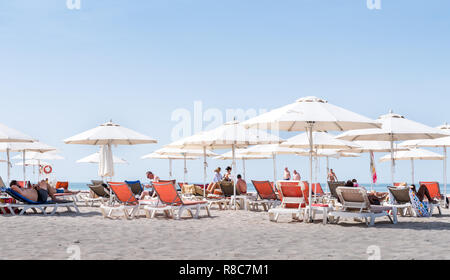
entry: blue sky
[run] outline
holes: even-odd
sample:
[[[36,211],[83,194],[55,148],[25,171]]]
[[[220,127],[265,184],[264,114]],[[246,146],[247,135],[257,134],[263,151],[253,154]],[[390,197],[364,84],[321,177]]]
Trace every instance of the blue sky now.
[[[118,123],[158,139],[160,144],[117,148],[114,153],[130,161],[129,165],[117,167],[117,179],[142,178],[146,170],[152,170],[166,178],[168,162],[162,160],[144,161],[140,157],[170,142],[171,130],[177,122],[171,121],[172,112],[180,107],[193,111],[193,101],[202,101],[204,109],[214,108],[273,109],[292,102],[303,96],[315,95],[326,99],[332,103],[373,118],[391,110],[434,127],[450,120],[448,116],[450,61],[449,16],[450,2],[445,0],[424,1],[414,0],[382,1],[382,10],[368,10],[365,0],[175,0],[167,1],[159,0],[133,1],[81,0],[81,10],[68,10],[65,0],[0,0],[0,95],[3,101],[1,122],[60,149],[67,160],[53,163],[57,178],[83,182],[97,176],[96,166],[75,164],[76,160],[95,151],[94,147],[63,144],[62,140],[112,119]],[[360,181],[368,181],[368,158],[365,154],[361,159],[332,160],[333,166],[342,179],[357,177]],[[441,162],[417,162],[417,179],[441,180]],[[272,164],[270,160],[248,162],[248,177],[256,179],[272,178]],[[278,163],[280,169],[286,165],[306,175],[308,166],[305,158],[281,156]],[[201,161],[189,163],[191,181],[202,181]],[[397,180],[409,180],[409,163],[398,163]],[[378,164],[380,182],[389,182],[389,164]],[[226,166],[229,162],[211,161],[210,169],[217,165]],[[175,169],[181,179],[182,163],[175,163]],[[13,175],[20,179],[20,168],[14,168]],[[4,166],[0,172],[5,177],[6,170]]]

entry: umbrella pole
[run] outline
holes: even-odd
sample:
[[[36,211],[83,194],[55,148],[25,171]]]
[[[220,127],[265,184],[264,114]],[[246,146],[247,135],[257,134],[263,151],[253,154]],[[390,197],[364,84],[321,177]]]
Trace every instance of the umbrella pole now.
[[[412,184],[415,184],[415,170],[414,163],[414,159],[411,159],[412,176]]]
[[[309,130],[309,134],[310,150],[309,156],[310,166],[310,175],[311,185],[312,187],[313,181],[313,149],[314,145],[313,136],[313,128],[314,124],[315,123],[311,122],[307,130]],[[310,205],[306,207],[309,207],[308,216],[309,214],[308,220],[311,221],[312,217],[311,205],[312,197],[312,188],[311,186],[309,189],[309,203]]]
[[[206,191],[207,185],[206,187],[207,173],[207,168],[208,164],[207,163],[206,146],[204,146],[203,149],[204,165],[204,169],[203,186],[203,194],[206,199]]]
[[[24,154],[22,154],[23,158],[23,168],[24,188],[27,188],[26,179],[26,170],[25,159],[26,153],[25,149],[22,153]]]
[[[246,171],[245,160],[243,157],[242,161],[243,167],[243,176],[245,182],[246,180]]]
[[[444,146],[444,179],[444,193],[445,205],[448,206],[447,201],[447,148],[448,147]]]
[[[232,148],[232,162],[233,170],[232,177],[234,188],[234,206],[236,211],[237,211],[237,207],[236,190],[236,184],[235,175],[234,175],[236,171],[235,153],[235,146],[233,143]]]
[[[183,154],[184,158],[184,172],[183,187],[186,183],[186,181],[187,171],[188,173],[187,168],[187,164],[186,153]]]
[[[273,153],[273,165],[274,171],[273,169],[274,175],[274,184],[276,184],[277,180],[277,168],[276,159],[276,155],[277,154]]]
[[[172,159],[169,159],[169,176],[172,181],[173,176],[172,169]]]
[[[7,177],[8,179],[7,186],[9,186],[11,180],[10,175],[11,164],[10,161],[10,150],[8,149],[6,150],[7,158]]]
[[[395,184],[395,163],[394,146],[394,137],[395,136],[391,135],[391,142],[390,140],[391,148],[391,178],[392,186],[396,185]]]

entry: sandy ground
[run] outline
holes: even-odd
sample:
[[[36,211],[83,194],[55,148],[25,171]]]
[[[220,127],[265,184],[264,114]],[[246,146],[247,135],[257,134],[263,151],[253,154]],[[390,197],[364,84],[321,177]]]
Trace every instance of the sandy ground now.
[[[375,227],[370,228],[352,221],[344,221],[337,225],[322,225],[318,220],[314,225],[291,221],[289,216],[282,217],[278,223],[269,222],[268,214],[263,212],[225,211],[212,210],[212,218],[204,217],[200,219],[167,220],[163,216],[150,220],[143,217],[131,221],[125,220],[109,220],[102,217],[98,208],[80,207],[81,214],[75,215],[61,211],[55,217],[46,217],[32,214],[20,217],[0,216],[0,259],[68,259],[79,251],[81,259],[198,259],[207,260],[274,259],[278,260],[327,259],[367,259],[377,253],[383,259],[450,259],[450,211],[444,210],[443,216],[438,216],[431,218],[399,218],[399,224],[391,225],[386,217],[378,219]],[[369,246],[376,246],[374,251],[370,251]]]

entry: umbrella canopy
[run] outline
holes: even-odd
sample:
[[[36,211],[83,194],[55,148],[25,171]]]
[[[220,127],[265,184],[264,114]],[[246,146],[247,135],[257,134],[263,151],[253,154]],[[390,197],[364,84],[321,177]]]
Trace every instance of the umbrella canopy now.
[[[412,184],[416,183],[415,182],[414,169],[414,161],[417,160],[444,160],[444,156],[427,150],[415,148],[407,151],[398,151],[394,153],[394,160],[410,160],[411,162],[412,178]],[[380,162],[385,162],[392,161],[392,158],[393,159],[391,154],[385,156],[380,159]]]
[[[243,154],[252,155],[271,155],[273,160],[273,162],[274,182],[278,181],[277,180],[277,171],[276,157],[277,155],[296,154],[305,154],[309,153],[305,150],[297,148],[284,147],[279,144],[273,144],[271,145],[258,145],[242,151]]]
[[[339,139],[354,141],[358,140],[363,141],[390,141],[391,147],[391,168],[392,184],[394,184],[395,178],[395,163],[394,150],[395,152],[394,142],[399,141],[425,139],[432,139],[444,137],[445,135],[442,131],[407,119],[405,117],[391,112],[378,118],[377,122],[382,125],[380,129],[370,129],[349,131],[338,136]]]
[[[26,155],[26,160],[62,160],[65,158],[60,155],[54,152],[55,151],[51,151],[49,152],[42,153],[36,152],[27,152]],[[15,156],[11,159],[20,159],[23,157],[19,155],[16,156]]]
[[[150,144],[157,143],[157,140],[132,130],[113,123],[112,121],[101,125],[95,128],[66,139],[64,140],[65,144],[100,145],[129,145],[146,144]]]
[[[80,163],[100,163],[100,152],[95,152],[97,153],[92,154],[77,161],[75,162]],[[113,156],[113,160],[114,164],[127,164],[128,162],[126,160]]]
[[[247,149],[238,149],[240,150],[236,150],[235,159],[236,160],[242,160],[243,172],[243,177],[245,181],[246,179],[246,161],[249,160],[269,159],[273,157],[269,155],[250,155],[242,153]],[[215,157],[215,159],[224,160],[231,160],[233,159],[233,155],[231,151],[224,154]]]
[[[246,127],[259,127],[265,129],[287,131],[306,131],[312,123],[314,127],[314,131],[342,131],[358,129],[373,128],[379,128],[379,124],[370,119],[358,114],[328,103],[326,100],[312,96],[302,98],[293,103],[251,119],[243,123]]]
[[[34,159],[28,159],[25,161],[25,166],[34,166],[51,165],[47,162]],[[14,165],[21,166],[23,166],[24,164],[23,162],[19,162]]]
[[[198,149],[179,148],[165,147],[167,148],[163,148],[156,151],[154,152],[163,155],[179,155],[185,157],[192,156],[197,157],[195,156],[215,157],[219,155],[213,152],[209,150],[202,151],[204,150]],[[186,181],[186,177],[188,172],[186,159],[184,162],[184,184]]]
[[[206,184],[207,170],[206,153],[206,149],[216,150],[217,149],[232,149],[233,165],[233,170],[236,171],[235,153],[237,148],[245,148],[251,145],[268,144],[280,144],[283,140],[277,136],[273,135],[261,130],[255,129],[248,129],[236,121],[225,123],[225,124],[215,129],[197,134],[175,142],[167,146],[173,148],[195,148],[193,149],[203,148],[204,154],[204,184]],[[206,197],[206,188],[204,194]]]
[[[10,143],[17,142],[32,142],[34,141],[31,137],[16,130],[8,127],[5,125],[0,123],[0,142]]]
[[[171,180],[173,178],[172,165],[172,160],[183,160],[186,162],[186,160],[197,160],[198,158],[199,157],[190,156],[170,155],[163,155],[155,152],[141,157],[143,159],[165,159],[169,160],[169,176]],[[185,171],[186,169],[186,164],[185,165]]]
[[[314,150],[321,149],[347,149],[360,148],[357,144],[347,141],[337,139],[333,136],[325,132],[313,132],[312,134],[313,142],[313,146]],[[288,140],[280,145],[281,147],[296,148],[309,148],[311,146],[309,136],[306,132],[302,134],[298,135],[288,139]]]
[[[24,181],[26,181],[26,166],[25,161],[27,152],[31,152],[44,153],[52,151],[56,151],[57,149],[53,147],[38,141],[34,142],[16,143],[0,143],[0,152],[7,152],[7,161],[10,162],[9,155],[10,152],[18,152],[22,153],[23,165],[23,169]],[[10,170],[11,166],[8,163],[8,183],[10,180]]]
[[[313,152],[314,148],[313,131],[343,131],[357,129],[379,128],[380,124],[366,117],[331,104],[325,100],[315,97],[306,97],[298,100],[294,103],[269,112],[248,120],[243,124],[247,127],[257,127],[267,129],[287,131],[307,131],[309,134],[310,168],[310,178],[312,184],[313,182]],[[312,202],[312,190],[310,187],[309,197]],[[310,211],[310,219],[312,216],[312,211]]]
[[[389,141],[354,141],[353,143],[359,146],[359,147],[354,148],[346,150],[343,150],[343,152],[360,153],[368,153],[373,152],[386,153],[391,151],[391,145]],[[402,145],[396,145],[395,150],[400,151],[406,151],[410,149],[402,147],[400,146]]]

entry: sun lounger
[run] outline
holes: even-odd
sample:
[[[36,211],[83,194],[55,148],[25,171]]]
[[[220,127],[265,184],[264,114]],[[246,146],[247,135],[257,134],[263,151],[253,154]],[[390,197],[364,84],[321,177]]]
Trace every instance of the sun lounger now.
[[[152,184],[159,198],[159,201],[163,204],[157,203],[159,204],[153,206],[149,205],[144,207],[147,212],[147,217],[153,218],[156,212],[164,209],[164,211],[169,210],[172,214],[174,218],[178,220],[181,219],[182,215],[185,210],[194,218],[198,219],[200,210],[205,209],[209,217],[210,215],[209,207],[207,201],[197,201],[183,200],[178,193],[173,183],[166,183],[156,182]],[[197,210],[195,214],[192,213],[193,210]]]
[[[58,190],[64,189],[64,192],[57,193],[56,192],[55,197],[66,199],[69,199],[75,202],[77,202],[79,201],[78,196],[78,194],[74,193],[66,192],[69,191],[69,182],[62,182],[58,181],[55,186],[55,189]]]
[[[343,182],[339,181],[341,182],[328,182],[329,190],[330,190],[330,194],[331,198],[337,200],[337,202],[340,202],[340,199],[336,191],[338,187],[342,187],[345,186],[346,183],[342,181]]]
[[[66,208],[71,213],[73,207],[78,214],[79,210],[76,204],[72,201],[49,201],[45,203],[40,203],[30,200],[18,193],[11,189],[7,189],[3,188],[2,190],[18,202],[14,203],[0,204],[0,208],[8,208],[10,213],[15,216],[15,209],[22,209],[18,215],[23,215],[30,209],[34,211],[37,215],[39,209],[45,216],[49,215],[52,216],[56,214],[58,208]],[[48,207],[53,209],[49,214],[47,211]]]
[[[438,209],[439,215],[443,215],[442,214],[441,204],[445,206],[446,205],[446,201],[440,190],[440,186],[438,182],[419,182],[419,186],[425,185],[427,188],[430,194],[431,198],[436,200],[439,202],[435,204],[430,203],[431,207],[431,214],[435,213],[434,212],[434,209]]]
[[[91,206],[92,208],[97,201],[101,204],[102,204],[108,201],[109,197],[110,197],[109,190],[105,188],[105,187],[102,182],[101,184],[97,185],[87,185],[89,188],[91,192],[89,195],[86,195],[80,194],[79,198],[86,203],[86,206]]]
[[[293,220],[299,220],[301,215],[303,217],[304,213],[303,210],[306,206],[306,203],[302,189],[299,181],[278,181],[277,186],[281,199],[281,204],[279,207],[270,209],[268,212],[270,221],[274,222],[278,221],[280,215],[285,214],[292,215]]]
[[[393,207],[397,208],[397,212],[401,214],[401,216],[414,216],[414,212],[412,210],[412,205],[410,200],[409,189],[408,187],[388,187],[389,193],[389,203],[384,204],[384,206]]]
[[[6,188],[7,187],[4,182],[1,176],[0,177],[0,188]]]
[[[237,187],[236,190],[236,195],[234,195],[234,183],[231,181],[223,181],[219,183],[223,196],[230,199],[229,203],[230,207],[233,207],[236,203],[241,209],[248,210],[249,208],[249,203],[254,200],[254,198],[248,195],[244,194],[243,195]]]
[[[264,210],[265,211],[269,211],[268,210],[281,204],[281,200],[278,197],[273,188],[272,182],[268,181],[252,181],[253,184],[256,190],[258,195],[258,199],[254,200],[249,200],[249,206],[254,210],[258,210],[259,206],[263,206]]]
[[[334,211],[328,214],[332,217],[336,219],[335,222],[338,223],[340,218],[346,218],[365,219],[366,225],[374,226],[376,218],[383,217],[388,217],[393,224],[397,224],[397,211],[395,207],[377,206],[370,204],[367,192],[363,188],[347,187],[339,187],[336,191],[339,197],[343,207],[343,209],[339,211]],[[392,218],[389,213],[392,212]]]
[[[126,183],[114,182],[107,182],[110,189],[114,194],[116,199],[119,203],[119,205],[113,205],[115,206],[101,204],[100,208],[104,218],[113,218],[114,211],[120,211],[126,219],[133,219],[139,211],[140,206],[144,206],[148,204],[153,204],[157,202],[154,200],[143,200],[139,201],[132,192]]]

